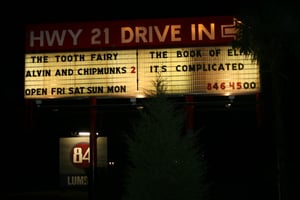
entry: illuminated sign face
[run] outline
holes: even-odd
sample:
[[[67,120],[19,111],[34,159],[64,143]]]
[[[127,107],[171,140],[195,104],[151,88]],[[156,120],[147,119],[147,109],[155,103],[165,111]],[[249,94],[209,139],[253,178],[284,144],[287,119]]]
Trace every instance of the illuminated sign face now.
[[[136,52],[133,50],[119,50],[117,51],[80,52],[33,54],[27,54],[25,64],[25,98],[58,98],[65,97],[88,96],[127,96],[125,97],[135,96],[136,86],[137,67],[136,64]],[[44,61],[39,62],[40,58]]]
[[[31,54],[27,54],[25,58],[25,98],[56,98],[86,96],[121,97],[134,98],[144,96],[148,91],[155,90],[153,82],[159,78],[164,81],[166,88],[166,93],[171,95],[192,94],[205,94],[228,95],[246,94],[255,93],[260,90],[259,68],[256,62],[252,61],[251,56],[243,55],[238,51],[229,46],[220,46],[216,47],[200,47],[153,49],[121,50],[109,51],[74,52]]]
[[[153,83],[157,78],[159,76],[164,82],[166,89],[166,93],[171,95],[190,94],[202,94],[231,95],[255,93],[260,90],[259,71],[257,63],[252,61],[251,56],[242,55],[238,50],[233,49],[229,46],[220,46],[218,47],[203,47],[181,48],[146,50],[140,50],[138,55],[139,55],[140,66],[139,85],[140,90],[145,91],[150,89],[154,90]]]
[[[231,43],[235,38],[237,21],[234,17],[224,16],[220,17],[186,18],[101,22],[60,24],[51,24],[29,25],[26,30],[25,78],[24,99],[36,99],[82,97],[96,96],[101,97],[111,97],[134,98],[144,97],[150,91],[155,91],[154,83],[159,79],[163,81],[167,94],[174,95],[198,94],[203,95],[227,95],[252,94],[260,91],[259,65],[252,60],[250,55],[243,55],[237,50],[232,48]]]
[[[67,138],[60,138],[60,164],[59,162],[60,168],[60,179],[61,185],[66,186],[88,186],[88,176],[87,172],[90,165],[90,156],[89,137],[69,137]],[[97,167],[107,167],[107,137],[97,137]]]

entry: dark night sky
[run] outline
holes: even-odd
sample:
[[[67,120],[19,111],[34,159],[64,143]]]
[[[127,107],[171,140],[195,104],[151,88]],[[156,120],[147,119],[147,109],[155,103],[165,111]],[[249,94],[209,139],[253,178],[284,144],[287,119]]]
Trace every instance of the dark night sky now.
[[[27,21],[36,21],[40,22],[51,21],[70,21],[68,20],[77,21],[83,20],[114,19],[156,18],[169,17],[188,17],[195,16],[218,15],[227,15],[239,13],[240,2],[236,0],[231,1],[226,1],[217,3],[206,1],[198,1],[198,3],[192,2],[187,3],[170,1],[170,3],[167,1],[163,3],[159,1],[140,2],[121,2],[107,1],[99,3],[89,3],[88,1],[79,4],[75,3],[66,3],[61,6],[61,2],[54,4],[56,3],[47,4],[47,6],[42,6],[38,4],[31,4],[28,8],[24,17]]]

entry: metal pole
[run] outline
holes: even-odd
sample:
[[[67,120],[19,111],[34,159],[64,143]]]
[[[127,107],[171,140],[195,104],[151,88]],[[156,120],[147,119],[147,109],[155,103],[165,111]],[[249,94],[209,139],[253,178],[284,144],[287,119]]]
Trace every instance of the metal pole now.
[[[94,197],[96,196],[95,191],[95,185],[97,158],[97,145],[96,126],[96,118],[97,114],[96,107],[97,104],[96,99],[95,97],[91,97],[90,100],[90,134],[89,138],[90,150],[90,164],[89,183],[89,200],[93,200],[97,199]]]
[[[194,132],[194,103],[193,105],[194,99],[192,95],[189,95],[185,97],[185,98],[187,105],[185,106],[186,118],[186,132],[189,136],[193,136]]]

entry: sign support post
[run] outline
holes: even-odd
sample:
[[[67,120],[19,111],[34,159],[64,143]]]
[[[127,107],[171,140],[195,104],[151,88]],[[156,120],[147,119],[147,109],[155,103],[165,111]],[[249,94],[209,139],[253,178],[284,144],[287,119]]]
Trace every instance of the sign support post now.
[[[96,107],[97,103],[96,101],[96,97],[91,97],[90,100],[90,134],[89,138],[90,148],[90,164],[89,183],[88,181],[89,187],[89,200],[95,200],[95,181],[96,176],[97,156],[97,145],[96,126],[96,113],[97,115]]]

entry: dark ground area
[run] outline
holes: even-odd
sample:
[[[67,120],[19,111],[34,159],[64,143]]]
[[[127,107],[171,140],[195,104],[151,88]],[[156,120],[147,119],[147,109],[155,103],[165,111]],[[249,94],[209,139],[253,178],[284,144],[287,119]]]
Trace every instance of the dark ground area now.
[[[54,191],[48,190],[50,191],[39,191],[27,192],[23,192],[12,194],[8,194],[7,198],[2,199],[5,200],[3,199],[12,200],[23,200],[27,199],[36,200],[42,200],[40,199],[47,200],[49,199],[54,200],[85,200],[89,199],[88,192],[84,191],[80,191],[68,190],[69,191],[53,190]]]

